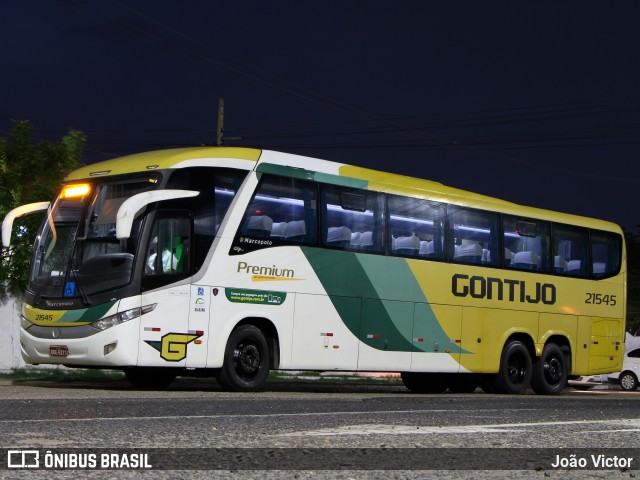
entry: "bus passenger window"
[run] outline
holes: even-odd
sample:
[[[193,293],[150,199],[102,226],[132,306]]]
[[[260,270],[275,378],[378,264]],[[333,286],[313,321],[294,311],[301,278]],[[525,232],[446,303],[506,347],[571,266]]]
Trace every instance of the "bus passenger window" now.
[[[620,235],[610,232],[591,230],[591,237],[592,278],[597,279],[613,276],[619,272],[621,263],[622,239]]]
[[[392,195],[387,195],[387,202],[389,213],[389,229],[391,253],[395,255],[434,259],[444,259],[444,229],[445,207],[441,204],[421,199]]]
[[[532,219],[526,219],[505,215],[503,219],[504,243],[504,256],[503,265],[508,268],[531,271],[546,272],[550,271],[549,251],[549,226],[548,222]]]
[[[448,209],[450,234],[449,239],[449,254],[454,262],[485,265],[490,266],[499,266],[503,255],[499,249],[499,216],[495,213],[470,209],[449,205]]]
[[[316,186],[312,182],[286,177],[279,177],[271,175],[264,175],[247,209],[237,236],[268,240],[268,242],[256,242],[253,248],[257,248],[285,243],[306,244],[316,244]]]
[[[382,234],[384,229],[384,213],[383,195],[375,192],[323,184],[321,192],[322,226],[322,241],[324,246],[366,251],[373,252],[383,252]]]
[[[565,275],[580,277],[589,277],[591,269],[588,264],[589,260],[589,236],[587,228],[582,228],[559,224],[554,224],[552,236],[554,268],[555,273]]]

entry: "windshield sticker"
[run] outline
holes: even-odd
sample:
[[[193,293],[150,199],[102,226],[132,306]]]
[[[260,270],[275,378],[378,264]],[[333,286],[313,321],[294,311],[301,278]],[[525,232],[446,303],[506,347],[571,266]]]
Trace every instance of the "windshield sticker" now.
[[[70,281],[65,283],[64,296],[67,297],[73,297],[75,294],[75,286],[76,286],[75,282]]]
[[[262,304],[265,305],[281,305],[286,299],[286,292],[279,292],[255,290],[235,289],[226,288],[225,291],[225,295],[230,302],[237,303]]]

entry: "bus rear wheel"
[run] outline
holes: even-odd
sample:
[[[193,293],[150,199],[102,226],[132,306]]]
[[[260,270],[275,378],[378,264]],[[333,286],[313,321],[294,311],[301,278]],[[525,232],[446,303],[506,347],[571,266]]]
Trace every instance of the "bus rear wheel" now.
[[[535,362],[531,384],[533,390],[538,394],[559,394],[562,389],[567,385],[567,372],[565,356],[560,347],[554,343],[549,343],[544,348],[541,357]]]
[[[494,385],[494,389],[496,393],[511,394],[523,394],[528,387],[532,377],[532,360],[529,351],[522,341],[513,340],[505,345],[501,356],[500,369],[495,378]]]
[[[139,367],[130,367],[122,369],[127,379],[135,388],[162,389],[166,388],[175,380],[176,374],[169,369],[165,368]]]
[[[260,388],[265,381],[269,373],[269,349],[266,338],[261,330],[253,325],[242,325],[232,332],[226,346],[223,365],[217,377],[218,381],[225,390],[239,392],[254,391]]]

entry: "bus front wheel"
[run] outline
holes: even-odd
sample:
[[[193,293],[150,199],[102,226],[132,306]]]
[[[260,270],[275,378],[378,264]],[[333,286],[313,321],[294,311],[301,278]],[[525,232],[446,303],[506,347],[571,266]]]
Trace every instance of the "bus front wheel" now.
[[[567,384],[567,371],[564,353],[558,345],[553,343],[548,343],[544,348],[541,356],[534,365],[533,374],[531,384],[534,391],[538,394],[558,394]]]
[[[269,349],[266,338],[261,330],[253,325],[242,325],[232,332],[226,346],[223,365],[218,375],[218,381],[226,390],[239,392],[254,391],[260,388],[267,378],[269,371]]]
[[[528,387],[532,376],[532,360],[529,351],[523,342],[517,340],[513,340],[505,345],[501,356],[500,369],[495,378],[494,387],[496,393],[513,394],[523,394]]]

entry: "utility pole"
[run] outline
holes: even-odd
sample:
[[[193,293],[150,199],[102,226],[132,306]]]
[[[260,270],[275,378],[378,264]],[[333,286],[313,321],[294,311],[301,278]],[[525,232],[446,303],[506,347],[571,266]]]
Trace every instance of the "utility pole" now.
[[[224,99],[220,98],[218,102],[217,123],[217,139],[216,144],[219,146],[223,146],[224,119]]]

